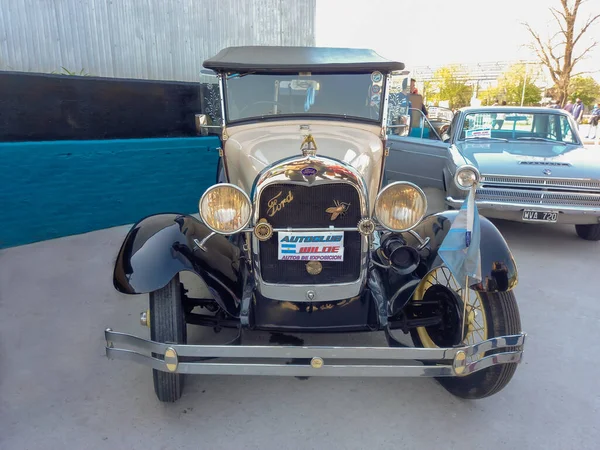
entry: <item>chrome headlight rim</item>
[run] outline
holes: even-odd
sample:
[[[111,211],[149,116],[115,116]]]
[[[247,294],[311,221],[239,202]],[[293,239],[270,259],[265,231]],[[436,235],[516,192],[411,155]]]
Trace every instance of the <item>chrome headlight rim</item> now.
[[[398,233],[407,232],[413,229],[418,226],[427,214],[428,205],[426,196],[424,192],[420,187],[415,184],[411,182],[405,181],[398,181],[390,183],[381,189],[377,195],[375,199],[373,211],[373,218],[377,221],[378,225],[389,231]],[[423,200],[424,204],[424,209],[423,213],[419,219],[411,226],[404,229],[394,229],[387,226],[377,217],[377,209],[378,203],[382,194],[391,187],[399,185],[405,185],[409,186],[413,188],[419,193]]]
[[[252,219],[253,213],[253,206],[249,196],[245,191],[238,186],[234,184],[230,183],[218,183],[211,186],[204,192],[199,201],[198,205],[199,215],[201,220],[203,224],[213,232],[221,235],[228,236],[233,235],[239,233],[248,227]],[[205,197],[212,191],[224,187],[230,187],[240,192],[243,196],[247,202],[250,209],[248,216],[248,218],[242,226],[238,230],[231,232],[226,232],[220,231],[210,226],[205,219],[202,212],[202,204]]]
[[[481,179],[481,175],[478,169],[472,165],[469,164],[458,167],[454,175],[454,182],[456,187],[461,190],[466,191],[470,190],[473,185],[477,185]],[[476,178],[474,184],[466,187],[461,185],[458,180],[458,175],[464,171],[470,171],[474,173]]]

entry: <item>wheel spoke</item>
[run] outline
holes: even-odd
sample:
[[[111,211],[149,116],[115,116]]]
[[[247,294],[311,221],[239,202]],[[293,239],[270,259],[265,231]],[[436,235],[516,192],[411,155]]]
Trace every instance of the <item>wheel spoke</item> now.
[[[451,287],[451,285],[449,277],[447,273],[445,272],[447,271],[443,271],[443,274],[446,280],[446,287]]]
[[[422,281],[422,283],[415,296],[415,300],[423,300],[428,289],[438,286],[442,286],[453,292],[457,296],[456,301],[459,303],[453,307],[459,309],[460,318],[464,313],[465,327],[466,333],[462,341],[465,345],[473,345],[485,340],[487,325],[485,311],[482,300],[477,291],[473,290],[467,285],[464,289],[446,266],[440,266],[428,274]],[[432,334],[425,328],[421,327],[419,333],[426,332],[429,342],[428,346],[438,347],[446,339],[442,334],[438,335],[438,333]],[[479,359],[484,355],[481,354],[472,356],[472,362]]]

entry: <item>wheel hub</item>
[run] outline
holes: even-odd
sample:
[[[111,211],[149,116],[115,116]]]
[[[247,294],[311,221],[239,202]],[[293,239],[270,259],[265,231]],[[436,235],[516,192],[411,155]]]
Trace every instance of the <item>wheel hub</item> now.
[[[438,303],[437,311],[442,317],[441,324],[425,328],[434,343],[439,347],[450,347],[458,344],[463,341],[464,336],[461,336],[462,328],[463,306],[463,302],[459,295],[452,290],[445,286],[438,284],[428,288],[423,297],[423,302],[432,301]],[[475,314],[472,310],[467,317],[468,323],[474,322]],[[468,332],[467,326],[464,333]]]

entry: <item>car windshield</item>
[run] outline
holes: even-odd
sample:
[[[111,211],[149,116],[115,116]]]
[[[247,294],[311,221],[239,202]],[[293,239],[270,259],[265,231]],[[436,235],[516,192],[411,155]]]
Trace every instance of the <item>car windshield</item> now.
[[[524,142],[548,142],[556,144],[579,144],[578,139],[567,117],[563,115],[544,112],[536,113],[526,113],[516,112],[506,108],[506,111],[480,112],[467,114],[458,140],[494,140]]]
[[[385,77],[379,72],[360,74],[266,75],[245,74],[241,75],[230,75],[226,81],[226,108],[228,121],[233,121],[272,116],[334,116],[379,121],[381,116],[382,95]]]

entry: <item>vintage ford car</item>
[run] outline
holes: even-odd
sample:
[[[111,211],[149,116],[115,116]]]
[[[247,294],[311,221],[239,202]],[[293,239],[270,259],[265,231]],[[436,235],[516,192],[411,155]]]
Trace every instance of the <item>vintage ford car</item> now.
[[[466,194],[456,183],[456,175],[460,169],[465,170],[469,167],[482,175],[475,199],[480,213],[486,217],[515,221],[572,224],[581,239],[600,241],[600,153],[597,149],[584,147],[572,115],[562,110],[547,108],[502,106],[498,107],[470,107],[459,110],[453,118],[447,134],[436,133],[435,127],[423,118],[424,129],[432,129],[425,139],[414,133],[405,136],[391,135],[389,141],[390,155],[387,161],[387,175],[390,181],[399,180],[409,181],[424,189],[430,199],[442,197],[447,207],[460,209]]]
[[[118,254],[114,271],[114,287],[124,294],[149,294],[149,309],[141,314],[141,323],[150,327],[150,340],[107,329],[105,333],[107,357],[139,362],[152,368],[155,392],[160,401],[176,401],[181,395],[185,375],[198,374],[325,376],[434,376],[452,395],[474,399],[491,395],[506,387],[521,359],[525,339],[513,290],[518,281],[516,263],[503,237],[491,222],[481,216],[477,227],[480,282],[458,279],[440,257],[440,249],[461,212],[450,211],[427,215],[426,197],[421,189],[405,180],[382,184],[388,156],[387,123],[388,87],[392,73],[404,69],[402,62],[386,60],[370,50],[286,47],[229,47],[203,63],[218,76],[221,116],[199,115],[196,120],[202,132],[217,132],[222,140],[221,158],[215,184],[199,196],[199,220],[189,214],[163,213],[146,217],[132,227]],[[256,330],[284,333],[317,332],[321,333],[382,332],[387,339],[388,347],[280,346],[242,345],[242,335]],[[187,341],[187,324],[235,328],[238,337],[222,346]],[[181,281],[187,274],[205,284],[207,296],[193,297]],[[463,188],[473,190],[478,181],[470,169],[456,175]]]

